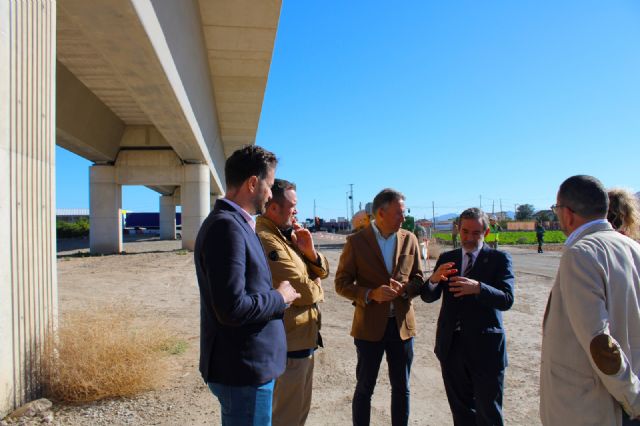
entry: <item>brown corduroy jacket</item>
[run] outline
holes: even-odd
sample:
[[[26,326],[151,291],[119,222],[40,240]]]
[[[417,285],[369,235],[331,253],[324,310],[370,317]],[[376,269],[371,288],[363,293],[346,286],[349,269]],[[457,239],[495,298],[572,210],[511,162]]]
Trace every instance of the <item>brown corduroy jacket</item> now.
[[[419,294],[423,281],[423,272],[421,268],[420,251],[418,241],[414,234],[403,229],[398,230],[392,275],[387,270],[371,224],[363,230],[348,237],[341,256],[335,279],[335,288],[337,293],[353,302],[355,308],[351,332],[353,338],[369,341],[382,341],[388,320],[391,302],[378,303],[374,301],[365,302],[367,291],[389,283],[390,277],[407,285],[407,297],[398,297],[393,300],[396,321],[398,325],[401,338],[405,340],[416,335],[415,316],[411,299]]]

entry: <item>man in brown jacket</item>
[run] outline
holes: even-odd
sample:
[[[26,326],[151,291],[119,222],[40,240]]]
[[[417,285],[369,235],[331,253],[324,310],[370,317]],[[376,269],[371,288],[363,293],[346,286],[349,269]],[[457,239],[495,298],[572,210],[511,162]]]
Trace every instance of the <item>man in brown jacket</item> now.
[[[419,244],[414,234],[399,228],[404,220],[404,195],[392,189],[384,189],[374,198],[372,208],[375,221],[364,229],[348,238],[341,256],[335,279],[335,287],[338,294],[351,300],[355,308],[351,332],[357,350],[356,385],[352,405],[353,425],[369,425],[371,401],[382,357],[386,353],[392,390],[391,407],[392,425],[407,425],[409,416],[409,380],[413,354],[413,337],[416,333],[415,317],[411,299],[419,294],[423,281]]]
[[[315,250],[311,234],[308,230],[300,227],[295,221],[297,197],[295,184],[284,180],[276,179],[272,188],[272,198],[267,204],[265,213],[257,218],[256,231],[261,241],[268,260],[274,282],[288,281],[301,296],[285,310],[284,321],[287,340],[287,364],[285,372],[276,380],[274,392],[272,425],[303,425],[310,410],[315,349],[321,344],[320,331],[320,314],[317,304],[323,300],[323,291],[320,280],[328,275],[329,269],[326,258]]]

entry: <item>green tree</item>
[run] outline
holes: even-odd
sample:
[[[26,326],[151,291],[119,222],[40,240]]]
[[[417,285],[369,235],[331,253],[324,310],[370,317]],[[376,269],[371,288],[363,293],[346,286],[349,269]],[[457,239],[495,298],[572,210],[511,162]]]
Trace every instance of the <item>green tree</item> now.
[[[534,213],[534,209],[533,205],[529,204],[522,204],[517,207],[515,218],[520,221],[532,219]]]
[[[537,220],[542,221],[544,222],[553,220],[553,216],[554,216],[551,210],[540,210],[534,214],[534,218]]]

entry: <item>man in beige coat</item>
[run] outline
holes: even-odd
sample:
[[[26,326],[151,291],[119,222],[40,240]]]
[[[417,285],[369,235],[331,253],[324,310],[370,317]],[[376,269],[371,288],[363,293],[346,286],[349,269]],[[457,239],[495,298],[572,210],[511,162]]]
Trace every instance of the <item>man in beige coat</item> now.
[[[640,245],[626,236],[614,231],[606,219],[608,204],[607,192],[596,178],[581,175],[571,177],[561,184],[557,197],[557,203],[551,208],[558,217],[562,230],[568,237],[544,316],[541,363],[540,414],[543,425],[623,425],[640,424],[637,420],[640,415],[640,271]]]
[[[355,308],[351,331],[357,351],[356,384],[352,405],[353,425],[369,425],[371,401],[382,357],[386,353],[392,392],[391,410],[392,426],[406,425],[409,417],[409,384],[410,370],[413,357],[413,337],[416,333],[415,317],[411,298],[419,294],[423,281],[418,240],[414,234],[399,228],[404,220],[404,195],[392,189],[384,189],[374,199],[372,208],[375,221],[362,230],[348,238],[341,256],[335,279],[335,287],[338,294],[352,301]]]
[[[300,227],[295,221],[297,198],[295,184],[277,178],[272,188],[272,198],[267,204],[265,213],[257,218],[256,231],[262,243],[269,265],[274,282],[288,281],[301,296],[286,309],[284,315],[284,322],[287,341],[287,358],[286,371],[275,381],[272,425],[295,426],[304,424],[310,411],[314,363],[314,352],[321,343],[320,331],[320,312],[317,305],[323,300],[324,294],[320,281],[330,273],[327,259],[315,249],[310,232]]]

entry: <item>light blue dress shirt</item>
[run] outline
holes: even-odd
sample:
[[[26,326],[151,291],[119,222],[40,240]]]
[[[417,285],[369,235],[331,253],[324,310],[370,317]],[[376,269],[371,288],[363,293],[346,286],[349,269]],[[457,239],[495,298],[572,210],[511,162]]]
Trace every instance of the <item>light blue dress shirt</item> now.
[[[382,235],[374,222],[373,221],[372,227],[382,254],[385,264],[387,271],[392,275],[393,270],[397,237],[397,233],[394,233],[385,239]]]

